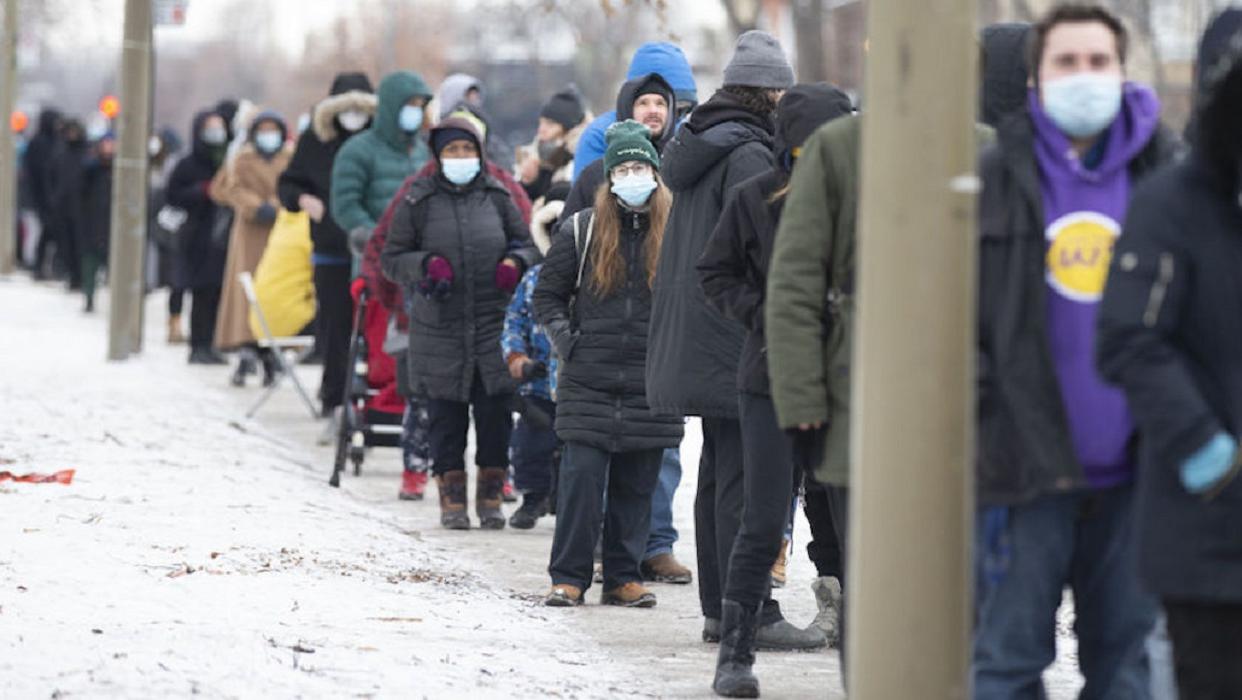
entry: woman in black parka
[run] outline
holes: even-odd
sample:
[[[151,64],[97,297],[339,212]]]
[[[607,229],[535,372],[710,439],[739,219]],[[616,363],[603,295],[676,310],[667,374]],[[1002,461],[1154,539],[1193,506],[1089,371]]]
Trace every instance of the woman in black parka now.
[[[437,174],[415,181],[395,211],[381,260],[384,274],[395,282],[418,287],[410,317],[409,369],[412,395],[427,396],[432,469],[439,485],[442,526],[451,529],[469,529],[464,456],[471,409],[475,421],[477,478],[476,509],[482,529],[503,529],[505,521],[500,505],[508,467],[508,448],[512,426],[510,400],[516,388],[499,349],[507,302],[525,270],[541,260],[527,229],[505,186],[489,175],[482,166],[482,129],[469,117],[448,117],[430,132]]]
[[[561,359],[558,381],[556,431],[565,444],[558,482],[557,520],[549,570],[554,585],[545,602],[553,606],[578,605],[592,578],[593,551],[603,521],[604,603],[634,607],[653,607],[656,598],[642,586],[639,565],[645,552],[652,501],[664,448],[679,446],[683,429],[681,418],[653,415],[647,403],[645,387],[646,349],[651,306],[651,286],[672,196],[657,178],[659,157],[645,127],[628,119],[609,128],[604,163],[609,180],[597,191],[594,208],[583,211],[563,223],[545,262],[534,295],[535,318],[545,326]]]

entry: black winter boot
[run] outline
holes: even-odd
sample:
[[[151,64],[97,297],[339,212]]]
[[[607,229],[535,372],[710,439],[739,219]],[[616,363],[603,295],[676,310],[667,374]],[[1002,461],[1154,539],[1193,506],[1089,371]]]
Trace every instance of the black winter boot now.
[[[759,682],[751,670],[755,660],[754,643],[759,613],[762,606],[748,608],[737,602],[725,599],[722,605],[721,638],[713,689],[719,697],[756,698],[760,697]]]
[[[263,384],[264,388],[272,386],[275,382],[277,377],[281,371],[281,367],[274,354],[274,350],[267,350],[259,354],[264,371]]]
[[[524,495],[522,504],[509,520],[509,526],[518,529],[530,529],[535,526],[539,518],[547,513],[547,498],[546,494],[529,493]]]

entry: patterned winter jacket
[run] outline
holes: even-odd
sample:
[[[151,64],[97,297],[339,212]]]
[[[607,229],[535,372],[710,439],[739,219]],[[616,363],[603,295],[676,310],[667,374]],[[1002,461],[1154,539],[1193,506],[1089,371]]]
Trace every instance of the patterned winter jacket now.
[[[515,292],[505,314],[505,321],[500,343],[503,356],[506,360],[514,354],[523,354],[535,361],[546,363],[549,377],[523,383],[519,389],[519,394],[552,400],[555,396],[558,361],[551,343],[542,326],[536,323],[533,316],[532,297],[543,264],[532,267],[526,272]]]

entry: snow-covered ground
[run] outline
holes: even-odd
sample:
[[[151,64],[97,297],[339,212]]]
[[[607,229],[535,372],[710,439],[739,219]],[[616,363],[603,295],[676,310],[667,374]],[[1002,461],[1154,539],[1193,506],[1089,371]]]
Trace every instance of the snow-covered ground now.
[[[0,280],[0,469],[21,473],[77,469],[72,485],[0,483],[0,697],[326,697],[709,697],[715,647],[702,644],[695,586],[655,586],[660,605],[652,610],[618,610],[592,605],[567,611],[540,607],[552,527],[548,518],[532,531],[448,532],[438,529],[435,497],[418,504],[394,499],[400,470],[396,450],[373,450],[360,477],[346,476],[340,491],[326,487],[332,450],[313,446],[320,429],[286,388],[252,422],[242,416],[259,388],[231,389],[224,368],[187,367],[184,349],[163,344],[164,296],[148,299],[146,351],[128,362],[106,363],[106,294],[95,317],[82,316],[78,297],[16,277]],[[760,655],[757,668],[766,698],[842,697],[836,652]],[[800,519],[788,587],[776,593],[790,620],[806,625],[815,613],[808,585],[815,573],[803,550],[809,533]],[[682,452],[686,470],[676,507],[682,560],[693,565],[692,505],[699,439],[693,423]],[[1063,656],[1048,677],[1054,697],[1072,697],[1079,686],[1070,644],[1062,644]],[[317,368],[298,369],[313,392]]]

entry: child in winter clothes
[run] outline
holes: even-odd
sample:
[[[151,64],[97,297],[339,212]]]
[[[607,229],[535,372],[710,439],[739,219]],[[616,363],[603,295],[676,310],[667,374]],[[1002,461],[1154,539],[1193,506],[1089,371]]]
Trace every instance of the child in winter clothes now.
[[[500,343],[511,378],[520,381],[516,405],[520,418],[513,431],[510,443],[510,460],[514,470],[515,486],[524,496],[522,504],[509,520],[511,526],[518,529],[532,529],[540,516],[548,513],[559,443],[554,428],[557,360],[550,341],[543,328],[534,322],[532,298],[543,265],[538,265],[531,268],[523,277],[507,309],[504,328]],[[547,250],[546,242],[536,239],[542,254]]]

